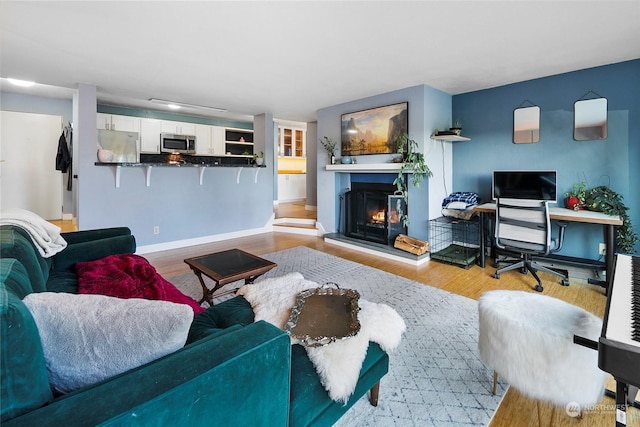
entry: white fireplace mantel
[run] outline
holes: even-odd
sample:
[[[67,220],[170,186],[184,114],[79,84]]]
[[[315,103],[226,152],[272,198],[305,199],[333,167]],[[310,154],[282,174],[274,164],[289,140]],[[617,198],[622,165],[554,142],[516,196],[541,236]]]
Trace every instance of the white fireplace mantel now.
[[[355,173],[391,173],[399,171],[402,167],[402,163],[387,163],[365,164],[360,163],[356,164],[344,164],[326,165],[326,170],[334,172]]]

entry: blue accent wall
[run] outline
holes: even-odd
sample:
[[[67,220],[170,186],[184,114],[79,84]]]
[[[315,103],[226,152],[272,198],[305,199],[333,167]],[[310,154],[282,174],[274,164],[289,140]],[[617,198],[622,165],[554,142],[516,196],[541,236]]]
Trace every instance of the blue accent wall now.
[[[640,59],[616,64],[582,70],[454,96],[452,104],[452,119],[462,118],[463,122],[463,135],[472,138],[470,142],[453,145],[453,191],[476,191],[485,202],[491,200],[491,173],[497,169],[550,169],[558,171],[558,195],[557,206],[564,207],[564,193],[572,188],[573,183],[585,181],[589,188],[604,184],[623,195],[634,229],[640,233],[640,191],[637,186],[640,181]],[[608,136],[605,140],[573,141],[573,104],[591,90],[608,99]],[[598,255],[598,242],[604,242],[601,227],[569,223],[565,244],[561,254],[596,259]],[[513,110],[521,105],[527,99],[540,107],[540,142],[532,144],[516,144],[512,142]],[[640,245],[636,244],[636,252],[640,251]]]

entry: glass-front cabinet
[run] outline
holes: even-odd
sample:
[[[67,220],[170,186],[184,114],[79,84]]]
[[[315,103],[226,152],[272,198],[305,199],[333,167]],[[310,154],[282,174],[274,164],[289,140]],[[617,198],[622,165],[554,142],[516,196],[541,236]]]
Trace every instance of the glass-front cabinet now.
[[[287,126],[278,126],[278,144],[279,150],[278,155],[281,157],[306,157],[306,129]]]
[[[304,157],[306,153],[305,152],[305,132],[301,130],[294,130],[294,149],[295,157]]]

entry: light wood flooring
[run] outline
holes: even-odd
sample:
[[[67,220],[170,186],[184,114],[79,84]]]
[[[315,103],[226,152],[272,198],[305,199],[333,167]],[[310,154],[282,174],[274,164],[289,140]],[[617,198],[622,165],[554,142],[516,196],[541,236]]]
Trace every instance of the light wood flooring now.
[[[288,202],[284,203],[280,202],[277,206],[274,207],[275,219],[285,218],[308,219],[317,219],[317,215],[315,210],[305,210],[305,203],[306,203],[303,199],[302,201]]]
[[[75,220],[49,220],[52,224],[56,225],[61,228],[61,232],[69,232],[76,231],[77,229],[77,224]]]
[[[474,265],[467,269],[432,261],[418,267],[377,257],[327,243],[320,237],[283,233],[266,233],[253,236],[149,254],[144,255],[165,278],[190,271],[183,259],[225,249],[238,248],[259,255],[299,246],[304,246],[376,268],[422,283],[476,300],[485,291],[496,289],[506,289],[531,291],[536,282],[531,275],[524,275],[514,272],[502,274],[500,280],[493,278],[494,269],[489,261],[484,269]],[[541,425],[562,426],[596,426],[609,427],[615,424],[614,399],[606,397],[593,409],[583,414],[581,419],[568,417],[563,408],[552,409],[549,404],[538,404],[510,387],[490,423],[490,427],[533,426]],[[540,273],[544,287],[544,293],[584,308],[602,318],[606,303],[606,297],[602,288],[589,284],[583,279],[572,279],[569,287],[561,286],[554,276]],[[292,217],[315,217],[315,211],[305,211],[303,202],[289,204],[278,204],[276,215]],[[627,420],[628,426],[640,426],[640,409],[628,408]],[[615,390],[615,383],[610,379],[609,387]],[[538,409],[541,415],[539,424]]]

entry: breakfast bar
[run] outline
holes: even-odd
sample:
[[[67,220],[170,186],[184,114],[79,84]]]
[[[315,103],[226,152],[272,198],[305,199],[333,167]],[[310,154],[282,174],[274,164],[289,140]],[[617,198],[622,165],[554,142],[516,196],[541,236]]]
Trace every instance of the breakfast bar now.
[[[178,161],[160,161],[164,159],[144,159],[144,155],[141,155],[141,162],[95,162],[95,166],[108,166],[115,167],[115,187],[120,188],[120,172],[122,167],[142,167],[146,168],[145,175],[145,183],[148,188],[151,183],[151,172],[154,167],[189,168],[197,168],[199,171],[199,184],[203,185],[203,179],[206,168],[214,167],[235,168],[237,171],[236,182],[239,182],[240,175],[245,167],[255,169],[254,182],[257,182],[258,175],[261,168],[266,168],[266,164],[258,165],[247,160],[240,162],[236,159],[230,160],[224,157],[196,156],[190,156],[189,161],[182,159]],[[147,155],[151,157],[156,155]]]

